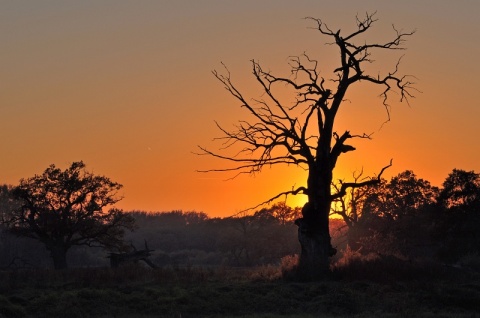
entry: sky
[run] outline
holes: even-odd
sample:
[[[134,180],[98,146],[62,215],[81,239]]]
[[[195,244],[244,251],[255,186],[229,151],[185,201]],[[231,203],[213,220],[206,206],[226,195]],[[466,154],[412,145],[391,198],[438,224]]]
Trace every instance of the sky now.
[[[205,212],[211,216],[229,216],[260,203],[278,193],[305,184],[306,173],[294,167],[267,168],[255,176],[242,176],[228,181],[232,174],[200,173],[196,170],[226,167],[224,162],[195,154],[198,144],[216,150],[219,145],[211,140],[221,135],[215,125],[215,120],[228,128],[248,116],[212,74],[212,70],[222,70],[222,62],[228,66],[235,84],[251,98],[257,98],[249,60],[254,59],[279,76],[288,76],[288,57],[305,53],[318,60],[320,70],[327,69],[336,58],[336,52],[305,17],[321,18],[332,29],[352,32],[356,16],[375,11],[378,19],[368,36],[371,41],[389,40],[394,34],[392,26],[405,31],[417,30],[405,44],[407,50],[382,56],[372,66],[381,70],[390,69],[402,54],[400,73],[414,75],[418,91],[408,105],[391,96],[391,121],[382,126],[386,116],[376,89],[364,86],[354,89],[338,115],[338,131],[350,130],[354,133],[373,133],[372,140],[355,140],[356,151],[342,156],[335,171],[335,178],[347,180],[356,171],[363,170],[365,175],[374,175],[393,158],[393,166],[383,174],[386,179],[408,169],[439,187],[453,168],[480,171],[479,119],[480,25],[478,18],[480,0],[335,1],[319,0],[245,0],[241,1],[215,0],[136,1],[116,0],[41,0],[0,1],[0,183],[17,184],[20,179],[40,174],[51,164],[65,168],[75,161],[84,160],[89,171],[106,176],[124,185],[121,194],[125,197],[117,206],[126,210],[165,211],[177,210]],[[287,198],[287,205],[302,205],[304,197]]]

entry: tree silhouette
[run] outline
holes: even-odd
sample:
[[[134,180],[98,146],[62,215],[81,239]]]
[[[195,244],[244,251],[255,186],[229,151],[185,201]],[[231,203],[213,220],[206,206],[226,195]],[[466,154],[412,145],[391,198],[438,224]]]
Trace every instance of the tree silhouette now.
[[[431,185],[429,181],[417,177],[414,172],[410,170],[406,170],[394,177],[382,187],[374,188],[368,195],[363,204],[362,209],[364,213],[373,214],[386,219],[392,220],[396,220],[407,215],[412,215],[416,213],[423,207],[434,203],[438,193],[438,188]]]
[[[264,218],[277,220],[281,225],[285,225],[289,223],[293,224],[294,221],[300,217],[301,213],[301,208],[297,207],[293,208],[289,206],[284,202],[277,202],[268,208],[264,208],[254,214],[256,216]]]
[[[67,267],[66,253],[71,247],[77,245],[84,245],[111,248],[121,248],[125,245],[122,239],[125,229],[133,229],[134,219],[130,216],[115,208],[105,209],[118,202],[117,192],[122,186],[103,176],[97,176],[85,170],[85,165],[82,161],[72,163],[70,167],[63,171],[53,165],[49,167],[40,175],[21,180],[19,185],[13,188],[13,195],[20,203],[20,208],[12,212],[7,222],[10,231],[20,236],[28,237],[36,239],[43,243],[50,252],[56,269],[62,269]]]
[[[459,169],[453,169],[442,184],[443,188],[441,189],[437,199],[439,210],[435,223],[434,236],[441,244],[439,252],[439,257],[446,261],[455,262],[465,255],[476,255],[480,250],[480,234],[479,230],[480,222],[480,174],[473,171],[467,171]]]
[[[371,200],[379,194],[384,192],[386,181],[382,179],[374,184],[363,186],[365,187],[352,187],[347,190],[345,195],[337,198],[332,202],[331,214],[340,216],[342,218],[349,230],[354,229],[363,216],[363,208],[367,199]],[[370,179],[363,177],[363,169],[362,171],[353,173],[352,178],[355,183],[359,183]],[[338,192],[343,184],[343,180],[337,183],[333,183],[332,187]]]
[[[347,199],[349,204],[348,209],[339,209],[338,214],[343,216],[349,226],[348,237],[348,244],[355,250],[363,246],[363,252],[380,252],[374,248],[382,246],[381,253],[386,254],[390,251],[400,252],[404,255],[411,254],[412,244],[406,243],[419,240],[421,235],[423,240],[426,235],[428,224],[431,223],[429,210],[435,203],[438,192],[438,188],[431,185],[429,181],[417,177],[413,171],[406,170],[391,178],[389,182],[383,180],[378,184],[360,189],[354,189]]]
[[[384,75],[377,74],[373,75],[366,71],[366,65],[373,63],[371,55],[374,50],[401,50],[406,37],[415,33],[399,31],[393,28],[395,34],[391,41],[380,43],[367,43],[364,36],[377,20],[374,14],[367,13],[364,18],[356,18],[356,28],[353,32],[344,34],[341,30],[333,31],[319,19],[311,18],[320,34],[330,40],[330,44],[338,49],[338,63],[334,69],[332,78],[328,79],[321,74],[318,68],[318,61],[305,54],[290,58],[291,73],[289,77],[280,77],[263,68],[258,61],[252,59],[252,69],[254,77],[262,90],[262,99],[247,99],[233,83],[229,70],[225,66],[225,73],[213,72],[215,76],[250,115],[250,120],[240,120],[234,130],[230,131],[217,124],[223,135],[219,140],[223,142],[221,150],[228,150],[227,155],[222,151],[212,151],[204,147],[200,147],[202,154],[230,161],[233,165],[226,168],[202,170],[203,172],[222,171],[233,171],[239,174],[260,172],[264,166],[289,165],[299,166],[309,172],[306,185],[277,194],[266,203],[285,195],[306,194],[309,200],[302,209],[302,217],[295,222],[299,227],[298,235],[302,249],[298,271],[308,279],[322,278],[329,268],[329,257],[335,254],[336,250],[331,246],[329,230],[329,216],[332,201],[346,194],[347,188],[360,187],[377,182],[383,172],[389,165],[383,168],[377,177],[361,182],[343,182],[336,192],[332,190],[333,171],[340,156],[355,149],[348,141],[355,138],[370,138],[368,134],[352,134],[348,130],[338,134],[335,125],[336,117],[350,87],[361,82],[382,87],[382,100],[389,120],[388,97],[392,91],[398,92],[401,102],[411,97],[412,83],[407,76],[398,76],[400,58],[391,71]]]
[[[480,201],[480,174],[476,173],[473,171],[467,171],[459,169],[454,169],[447,177],[443,183],[443,187],[438,197],[438,202],[445,208],[459,208],[470,205],[476,202]]]

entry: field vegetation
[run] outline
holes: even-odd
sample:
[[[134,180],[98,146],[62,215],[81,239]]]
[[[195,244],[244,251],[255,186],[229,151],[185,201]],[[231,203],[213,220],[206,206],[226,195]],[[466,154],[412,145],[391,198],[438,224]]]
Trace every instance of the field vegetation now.
[[[246,214],[222,218],[210,218],[205,213],[176,211],[153,213],[134,211],[125,213],[135,220],[135,230],[124,235],[123,240],[134,252],[148,246],[149,264],[139,260],[110,269],[109,256],[112,249],[74,246],[67,256],[68,269],[53,270],[53,261],[44,245],[36,240],[15,236],[3,225],[0,234],[0,317],[373,317],[478,317],[480,312],[480,239],[479,235],[480,179],[478,173],[454,169],[440,188],[435,188],[409,170],[360,192],[353,192],[333,206],[330,227],[333,245],[339,252],[332,258],[329,277],[318,281],[303,281],[296,273],[300,248],[297,239],[297,227],[294,223],[300,212],[300,208],[292,208],[280,203]],[[0,201],[4,217],[16,205],[8,196],[9,187],[4,186]]]
[[[283,264],[244,268],[219,267],[215,269],[194,267],[149,269],[143,266],[127,266],[117,269],[101,268],[58,270],[38,269],[0,272],[0,311],[2,317],[353,317],[477,317],[480,310],[480,274],[462,269],[430,263],[410,263],[387,258],[366,258],[352,253],[334,267],[330,280],[315,282],[303,282],[294,280],[288,274],[293,258],[284,259]]]

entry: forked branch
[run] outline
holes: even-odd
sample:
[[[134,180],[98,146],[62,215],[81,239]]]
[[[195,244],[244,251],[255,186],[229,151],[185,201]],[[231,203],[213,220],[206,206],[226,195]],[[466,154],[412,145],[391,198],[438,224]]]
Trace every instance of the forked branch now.
[[[370,185],[372,185],[380,183],[382,174],[383,174],[385,170],[392,166],[393,162],[393,159],[391,159],[389,164],[383,167],[380,172],[377,176],[365,181],[360,182],[354,181],[356,182],[341,182],[341,184],[340,188],[337,192],[331,196],[332,200],[332,201],[342,197],[346,195],[348,193],[346,192],[348,188],[358,188]]]

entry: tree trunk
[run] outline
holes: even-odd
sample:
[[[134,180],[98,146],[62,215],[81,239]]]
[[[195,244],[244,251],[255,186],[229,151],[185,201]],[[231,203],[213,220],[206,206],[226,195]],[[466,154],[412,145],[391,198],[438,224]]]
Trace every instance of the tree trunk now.
[[[327,275],[329,270],[329,256],[327,251],[329,248],[329,238],[319,231],[309,226],[302,217],[296,223],[298,226],[298,238],[301,245],[301,253],[298,266],[298,274],[300,279],[309,281],[321,279]]]
[[[330,269],[329,262],[329,258],[336,254],[336,250],[332,247],[328,224],[328,212],[316,210],[311,203],[306,203],[302,211],[303,217],[295,221],[298,228],[298,237],[301,247],[301,253],[298,266],[298,274],[300,279],[309,281],[323,279],[328,275]]]
[[[59,270],[68,268],[66,259],[67,249],[63,244],[54,244],[48,248],[50,251],[51,256],[53,260],[55,270]]]
[[[360,230],[358,223],[353,226],[348,227],[347,238],[347,244],[350,248],[351,250],[356,251],[360,248],[359,240],[361,236]]]
[[[324,278],[328,275],[330,269],[329,262],[329,258],[336,254],[336,250],[332,247],[329,229],[329,217],[332,199],[330,187],[332,178],[332,172],[327,160],[323,160],[327,163],[312,166],[309,171],[308,186],[308,196],[309,200],[302,209],[302,218],[296,221],[298,228],[298,238],[301,245],[301,255],[299,260],[298,273],[300,278],[304,280],[316,280]],[[328,151],[324,151],[323,158],[328,158]]]

